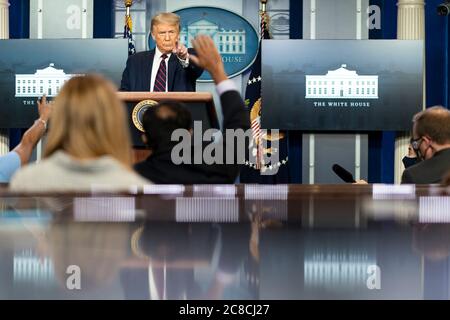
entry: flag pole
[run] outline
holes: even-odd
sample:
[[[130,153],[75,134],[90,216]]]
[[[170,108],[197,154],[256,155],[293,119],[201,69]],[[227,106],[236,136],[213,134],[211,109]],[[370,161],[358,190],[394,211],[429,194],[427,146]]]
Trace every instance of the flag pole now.
[[[126,9],[126,15],[129,16],[130,14],[130,7],[132,6],[133,2],[133,0],[125,0],[124,2]]]
[[[260,34],[260,38],[264,38],[264,32],[268,26],[267,5],[268,0],[260,0],[260,20],[261,18],[260,25],[260,31],[259,29]]]
[[[133,3],[133,0],[124,0],[124,2],[126,9],[126,13],[125,15],[126,19],[126,23],[128,23],[130,15],[130,9]],[[130,26],[130,31],[131,29],[131,24]]]
[[[124,38],[128,38],[128,54],[131,55],[135,53],[136,51],[132,35],[132,21],[131,16],[130,9],[133,4],[133,0],[124,0],[124,4],[126,8],[125,19],[124,34]]]

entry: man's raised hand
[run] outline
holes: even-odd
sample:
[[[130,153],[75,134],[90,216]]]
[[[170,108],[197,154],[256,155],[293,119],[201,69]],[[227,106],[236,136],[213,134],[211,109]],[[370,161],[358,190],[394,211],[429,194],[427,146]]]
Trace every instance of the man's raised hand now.
[[[227,79],[223,64],[222,59],[211,37],[204,35],[198,35],[192,42],[193,47],[196,51],[196,55],[190,55],[190,58],[193,63],[206,70],[210,73],[216,83],[216,84],[222,81]]]
[[[187,49],[184,45],[179,43],[179,41],[176,41],[176,44],[172,52],[177,55],[180,59],[185,60],[188,58],[188,51]]]

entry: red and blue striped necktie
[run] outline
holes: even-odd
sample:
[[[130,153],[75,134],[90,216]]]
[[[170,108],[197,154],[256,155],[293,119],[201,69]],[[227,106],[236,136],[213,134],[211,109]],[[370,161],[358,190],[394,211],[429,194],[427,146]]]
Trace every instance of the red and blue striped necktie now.
[[[153,90],[153,92],[165,92],[166,90],[166,80],[167,76],[165,59],[168,57],[165,53],[161,57],[161,62],[156,76],[154,85]]]

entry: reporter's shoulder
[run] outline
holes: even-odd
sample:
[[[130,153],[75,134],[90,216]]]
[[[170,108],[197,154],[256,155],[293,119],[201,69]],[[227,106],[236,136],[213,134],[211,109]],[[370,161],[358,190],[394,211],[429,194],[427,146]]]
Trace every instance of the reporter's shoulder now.
[[[20,168],[12,177],[10,181],[9,188],[14,191],[15,190],[19,190],[28,185],[32,184],[36,180],[42,169],[42,166],[45,166],[45,162],[43,160],[39,165],[35,163],[26,165]]]
[[[406,184],[413,183],[412,174],[412,167],[408,167],[410,168],[405,169],[402,174],[401,179],[401,184]]]
[[[428,165],[428,163],[423,162],[425,161],[421,161],[409,167],[404,170],[402,176],[403,174],[406,176],[410,177],[415,176],[418,174],[420,175],[421,172],[423,172],[425,166],[425,169]]]

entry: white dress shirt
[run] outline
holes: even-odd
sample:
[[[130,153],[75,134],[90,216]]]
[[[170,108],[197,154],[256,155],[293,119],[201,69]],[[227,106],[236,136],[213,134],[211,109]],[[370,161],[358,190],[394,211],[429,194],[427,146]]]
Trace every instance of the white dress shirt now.
[[[155,47],[155,53],[153,61],[151,76],[150,89],[150,91],[153,91],[156,78],[162,59],[161,56],[164,54],[157,48],[159,47]],[[165,92],[167,92],[168,80],[168,62],[172,54],[173,53],[169,53],[168,55],[167,53],[167,58],[165,59],[166,69],[166,85]],[[179,59],[177,55],[177,57],[181,64],[183,68],[186,68],[189,64],[189,58],[188,56],[186,60]]]
[[[216,90],[219,96],[228,91],[238,91],[236,85],[232,80],[229,79],[221,81],[219,84],[216,85]]]

